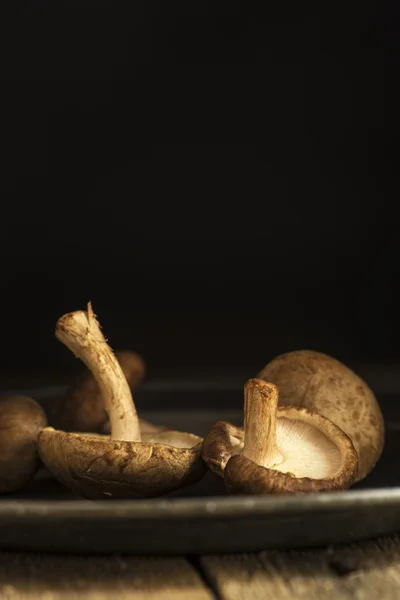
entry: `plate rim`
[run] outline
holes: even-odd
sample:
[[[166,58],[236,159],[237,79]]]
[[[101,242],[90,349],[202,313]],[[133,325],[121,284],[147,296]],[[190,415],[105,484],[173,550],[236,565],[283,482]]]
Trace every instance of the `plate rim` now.
[[[27,519],[38,516],[49,519],[59,518],[68,519],[84,518],[109,519],[169,519],[174,520],[206,518],[238,518],[278,516],[284,516],[314,512],[339,511],[365,508],[369,509],[373,506],[398,506],[400,511],[400,487],[396,487],[326,493],[315,495],[280,497],[251,497],[247,496],[225,497],[180,498],[141,500],[44,500],[13,500],[0,499],[0,519],[15,517],[21,519]]]

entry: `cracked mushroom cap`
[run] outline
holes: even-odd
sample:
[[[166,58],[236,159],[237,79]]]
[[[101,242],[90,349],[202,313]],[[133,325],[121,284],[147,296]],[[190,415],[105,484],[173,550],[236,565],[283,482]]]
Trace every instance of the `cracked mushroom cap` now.
[[[203,459],[211,470],[218,475],[224,477],[227,488],[230,493],[246,494],[287,493],[305,493],[342,490],[347,488],[354,482],[358,466],[358,457],[351,441],[341,429],[327,419],[306,409],[299,409],[291,407],[277,408],[278,390],[273,384],[252,378],[245,386],[245,429],[221,421],[214,425],[204,440],[202,454]]]
[[[53,427],[64,431],[109,433],[110,427],[109,421],[101,391],[95,378],[89,369],[85,368],[67,388],[65,395],[54,411],[51,421]],[[144,359],[134,351],[129,350],[115,351],[115,356],[119,363],[131,390],[136,389],[142,381],[145,375],[146,367]],[[154,431],[153,426],[145,421],[141,420],[141,429],[145,431]]]
[[[384,422],[381,410],[373,392],[365,382],[344,364],[325,354],[309,350],[301,350],[286,353],[278,356],[266,365],[257,376],[278,386],[279,390],[279,406],[302,407],[326,417],[341,428],[351,439],[358,454],[359,464],[356,481],[362,479],[372,470],[382,453],[384,442]]]
[[[39,466],[39,457],[37,451],[37,438],[39,433],[47,424],[47,419],[43,410],[36,401],[31,398],[23,396],[13,396],[0,399],[0,493],[9,493],[21,489],[35,474]]]
[[[205,475],[206,468],[200,456],[201,452],[202,438],[189,433],[174,431],[168,431],[157,433],[142,433],[142,442],[117,441],[103,435],[68,433],[48,427],[41,432],[38,441],[39,454],[46,467],[65,485],[77,493],[89,499],[126,498],[144,498],[160,496],[195,483]]]

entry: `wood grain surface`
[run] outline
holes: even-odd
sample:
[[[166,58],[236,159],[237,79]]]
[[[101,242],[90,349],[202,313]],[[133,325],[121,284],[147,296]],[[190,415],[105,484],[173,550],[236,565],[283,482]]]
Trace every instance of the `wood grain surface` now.
[[[202,581],[198,572],[183,558],[160,558],[67,556],[14,553],[0,553],[0,600],[99,600],[114,599],[147,600],[214,600],[214,594]]]
[[[189,561],[182,557],[173,558],[101,557],[49,555],[0,552],[0,600],[102,600],[116,598],[138,600],[317,600],[400,600],[400,539],[398,535],[369,542],[309,551],[271,551],[254,554],[239,554],[205,556]]]
[[[388,600],[396,600],[400,598],[400,538],[396,536],[370,542],[320,550],[308,551],[278,552],[270,551],[257,554],[213,556],[201,557],[200,563],[207,579],[220,600]]]

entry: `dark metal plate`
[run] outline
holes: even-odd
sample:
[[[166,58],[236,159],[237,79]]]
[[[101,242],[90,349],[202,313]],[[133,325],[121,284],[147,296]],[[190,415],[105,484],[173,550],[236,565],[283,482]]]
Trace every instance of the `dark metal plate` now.
[[[307,547],[359,540],[400,531],[400,470],[397,465],[400,448],[400,421],[398,396],[391,394],[380,398],[386,421],[387,432],[385,449],[382,458],[368,478],[347,492],[299,497],[227,497],[222,481],[210,473],[197,485],[164,498],[142,501],[90,501],[80,499],[64,488],[43,470],[24,491],[0,498],[0,550],[32,550],[48,552],[148,554],[159,555],[257,551],[267,548],[284,548]],[[138,409],[143,417],[154,422],[204,435],[211,424],[220,418],[240,424],[242,417],[241,407],[242,391],[235,382],[230,385],[204,384],[145,386],[137,398]],[[61,393],[61,388],[27,392],[40,401],[48,412]]]

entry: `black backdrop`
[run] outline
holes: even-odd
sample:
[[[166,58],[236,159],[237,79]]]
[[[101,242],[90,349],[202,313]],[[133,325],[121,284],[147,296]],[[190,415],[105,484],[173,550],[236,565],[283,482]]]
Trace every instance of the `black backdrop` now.
[[[276,353],[302,347],[318,348],[349,362],[395,362],[399,357],[397,222],[387,199],[396,200],[397,123],[396,118],[396,5],[367,2],[353,8],[321,4],[315,11],[298,2],[266,3],[267,9],[246,2],[134,2],[128,7],[121,3],[66,0],[54,6],[36,1],[4,21],[2,57],[4,148],[1,241],[1,371],[71,369],[73,358],[53,337],[55,321],[64,312],[84,307],[90,299],[114,348],[131,347],[145,354],[151,372],[260,367]]]

